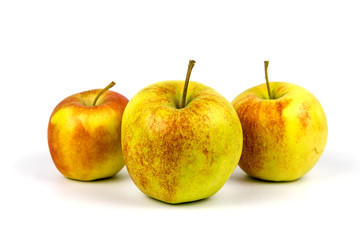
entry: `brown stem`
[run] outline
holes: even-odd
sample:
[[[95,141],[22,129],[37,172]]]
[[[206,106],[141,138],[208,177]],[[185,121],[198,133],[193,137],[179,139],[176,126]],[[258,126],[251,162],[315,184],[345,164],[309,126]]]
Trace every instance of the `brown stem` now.
[[[268,70],[269,61],[264,61],[265,67],[265,75],[267,87],[269,98],[270,99],[272,99],[270,88],[269,80],[268,79],[268,73],[267,68]]]
[[[186,78],[183,92],[182,99],[180,106],[180,108],[184,108],[185,107],[187,91],[190,78],[191,72],[196,62],[194,61],[196,60],[189,60],[188,68]]]
[[[103,89],[98,93],[94,100],[92,104],[92,106],[95,106],[98,99],[102,94],[111,88],[116,84],[113,80],[110,84],[109,84]]]

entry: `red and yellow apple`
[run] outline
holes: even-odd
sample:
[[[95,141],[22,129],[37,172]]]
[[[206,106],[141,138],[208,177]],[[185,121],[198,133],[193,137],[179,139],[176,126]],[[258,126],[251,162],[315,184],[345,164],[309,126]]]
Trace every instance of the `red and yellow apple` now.
[[[125,163],[129,174],[136,186],[145,194],[156,199],[173,204],[193,201],[209,197],[218,192],[232,174],[238,163],[241,154],[242,142],[242,131],[240,122],[234,109],[226,99],[213,89],[197,82],[191,82],[187,85],[190,74],[188,70],[187,81],[184,87],[184,81],[164,81],[153,84],[143,89],[132,98],[126,108],[123,116],[122,135],[122,144]],[[189,69],[193,66],[194,62],[190,62]]]
[[[98,89],[77,93],[66,98],[56,106],[51,115],[48,126],[48,143],[51,156],[56,167],[63,175],[69,178],[78,180],[87,181],[111,177],[120,171],[123,167],[124,163],[121,146],[121,125],[123,112],[128,102],[127,98],[116,92],[107,90],[116,83],[112,83],[106,88],[102,90]]]
[[[268,82],[267,73],[267,66],[268,62],[266,61],[265,70],[268,87],[265,83],[246,90],[235,98],[232,103],[238,115],[242,125],[243,131],[243,151],[238,165],[249,175],[255,178],[271,181],[290,181],[298,179],[310,171],[318,161],[324,150],[327,140],[328,128],[325,113],[320,103],[310,92],[303,88],[294,84],[282,82]]]

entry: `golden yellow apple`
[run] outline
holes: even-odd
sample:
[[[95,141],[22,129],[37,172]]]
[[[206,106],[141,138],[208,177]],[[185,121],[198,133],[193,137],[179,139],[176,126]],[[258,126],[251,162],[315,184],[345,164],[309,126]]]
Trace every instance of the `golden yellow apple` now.
[[[236,167],[241,154],[242,144],[242,131],[240,122],[234,109],[226,99],[213,89],[197,82],[188,82],[190,74],[194,62],[190,61],[186,84],[182,81],[164,81],[153,84],[143,89],[132,98],[126,108],[123,116],[122,135],[122,144],[125,163],[130,176],[138,188],[145,194],[153,198],[170,203],[179,203],[193,201],[209,197],[218,192],[228,179]]]
[[[118,93],[107,90],[116,83],[112,83],[102,90],[98,89],[83,92],[72,95],[66,98],[56,106],[51,115],[48,126],[48,143],[51,156],[56,167],[65,176],[72,179],[85,181],[89,181],[113,176],[123,168],[124,163],[121,146],[121,125],[123,112],[128,101],[125,97]]]
[[[238,115],[242,125],[244,142],[243,151],[238,165],[249,175],[255,178],[272,181],[290,181],[298,179],[310,171],[318,161],[325,148],[328,134],[328,128],[325,113],[319,101],[308,91],[302,87],[290,83],[280,82],[268,82],[267,71],[268,62],[265,62],[265,69],[267,84],[262,84],[246,90],[235,98],[232,103]]]

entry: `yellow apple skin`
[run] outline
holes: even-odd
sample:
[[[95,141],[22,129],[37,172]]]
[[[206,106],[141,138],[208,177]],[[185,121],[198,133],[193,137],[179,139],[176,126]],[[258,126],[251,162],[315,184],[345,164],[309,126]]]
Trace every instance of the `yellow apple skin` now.
[[[56,167],[66,177],[77,180],[88,181],[111,177],[120,171],[123,167],[124,163],[121,146],[121,125],[123,112],[128,101],[125,97],[118,93],[109,90],[102,94],[98,100],[96,106],[91,106],[92,102],[101,89],[96,89],[75,94],[66,98],[56,106],[51,115],[48,126],[48,143],[51,156]]]
[[[123,116],[122,135],[122,144],[125,163],[130,176],[138,188],[145,194],[153,198],[172,204],[194,201],[209,197],[218,192],[228,179],[236,167],[241,154],[242,144],[242,131],[240,122],[235,111],[229,102],[216,91],[202,84],[191,81],[188,88],[187,102],[185,108],[179,109],[180,100],[184,86],[184,81],[177,81],[173,80],[155,83],[143,89],[132,98],[126,108]]]
[[[238,115],[242,125],[244,141],[243,151],[238,165],[249,175],[255,178],[271,181],[290,181],[295,180],[303,176],[311,170],[318,161],[325,148],[328,134],[328,128],[325,114],[323,109],[318,100],[307,90],[297,85],[283,82],[270,82],[270,88],[274,99],[269,99],[266,84],[262,84],[249,89],[237,96],[232,103]]]

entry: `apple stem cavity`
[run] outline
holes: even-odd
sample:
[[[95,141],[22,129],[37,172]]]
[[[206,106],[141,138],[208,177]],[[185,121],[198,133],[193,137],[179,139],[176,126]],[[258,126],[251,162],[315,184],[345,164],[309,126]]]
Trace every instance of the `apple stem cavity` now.
[[[190,78],[191,73],[194,66],[196,62],[194,61],[196,60],[189,60],[188,68],[185,82],[184,87],[182,98],[181,105],[180,103],[180,108],[184,108],[185,107],[187,91]]]
[[[102,94],[111,88],[116,84],[113,80],[110,84],[109,84],[103,89],[98,93],[94,100],[92,104],[92,106],[96,106],[97,101]]]
[[[269,94],[269,99],[272,99],[270,88],[269,80],[268,77],[268,73],[267,68],[268,70],[269,61],[264,61],[265,69],[265,77],[267,86],[268,96]]]

